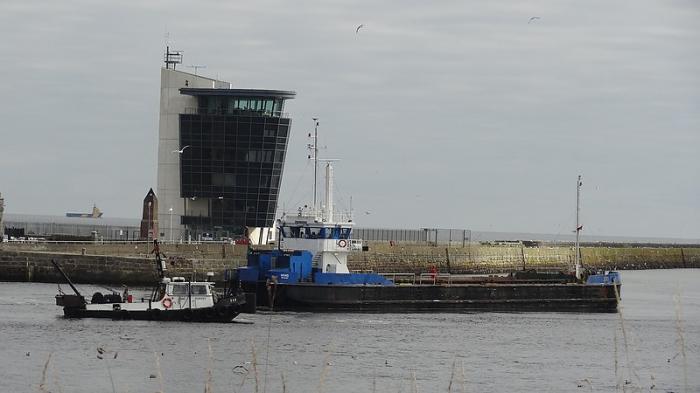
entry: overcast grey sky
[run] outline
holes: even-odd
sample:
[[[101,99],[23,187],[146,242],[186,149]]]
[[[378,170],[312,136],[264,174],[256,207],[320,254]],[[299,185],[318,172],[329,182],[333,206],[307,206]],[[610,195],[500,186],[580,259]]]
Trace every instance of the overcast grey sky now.
[[[159,78],[166,31],[176,49],[184,50],[184,65],[207,65],[198,73],[233,82],[236,87],[296,90],[298,96],[286,107],[294,120],[280,202],[291,210],[311,194],[305,147],[313,116],[320,116],[323,156],[342,159],[336,166],[336,181],[346,207],[352,194],[358,225],[376,227],[446,227],[496,231],[566,233],[573,229],[576,175],[584,175],[582,214],[586,234],[700,238],[700,3],[693,1],[392,1],[140,1],[126,2],[1,0],[0,7],[0,70],[4,80],[0,92],[0,190],[6,199],[7,213],[61,214],[97,205],[110,217],[138,217],[145,192],[156,185]]]

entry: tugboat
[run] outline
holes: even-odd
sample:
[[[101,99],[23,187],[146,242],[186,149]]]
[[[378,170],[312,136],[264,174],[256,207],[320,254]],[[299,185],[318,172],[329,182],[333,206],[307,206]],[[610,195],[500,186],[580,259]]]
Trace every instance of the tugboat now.
[[[61,291],[56,296],[56,305],[62,306],[65,318],[108,318],[116,320],[143,320],[201,322],[231,322],[245,307],[245,295],[238,291],[239,286],[235,283],[226,286],[223,295],[218,295],[214,289],[214,283],[209,281],[186,281],[184,277],[166,278],[167,267],[159,250],[158,241],[154,239],[154,252],[160,281],[155,285],[149,299],[143,299],[139,302],[133,302],[133,297],[126,292],[123,297],[117,293],[104,295],[100,292],[94,293],[89,304],[57,262],[52,260],[53,265],[65,279],[75,294],[66,294]]]
[[[350,238],[354,223],[351,214],[336,214],[333,208],[333,175],[332,160],[326,163],[326,187],[325,204],[322,209],[316,209],[316,203],[310,208],[300,208],[296,214],[283,215],[276,225],[279,232],[278,249],[267,251],[250,251],[246,266],[237,269],[237,275],[248,300],[256,304],[250,308],[296,311],[331,311],[390,312],[486,310],[491,311],[557,311],[616,312],[621,284],[619,272],[607,272],[583,277],[583,270],[580,265],[578,236],[582,226],[578,225],[578,202],[577,209],[576,274],[551,274],[544,272],[521,271],[512,273],[505,277],[470,277],[429,274],[427,283],[420,278],[400,282],[375,273],[351,273],[347,265],[347,256],[359,242]],[[579,197],[581,183],[579,178],[577,185],[577,202]]]

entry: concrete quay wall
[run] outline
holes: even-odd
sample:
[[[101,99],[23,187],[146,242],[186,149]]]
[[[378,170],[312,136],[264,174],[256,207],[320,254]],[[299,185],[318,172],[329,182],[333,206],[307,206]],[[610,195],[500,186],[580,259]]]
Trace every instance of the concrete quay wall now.
[[[115,256],[81,255],[56,253],[9,251],[0,250],[0,281],[29,282],[54,282],[61,283],[66,282],[55,269],[51,263],[52,258],[56,260],[71,279],[76,283],[109,284],[142,285],[150,285],[157,281],[156,269],[153,258],[147,258]],[[204,279],[206,272],[215,272],[214,280],[220,282],[224,280],[224,269],[236,267],[246,260],[233,258],[229,259],[189,259],[177,258],[167,264],[169,276],[182,276],[190,279],[195,273],[198,279]]]
[[[369,252],[351,254],[348,264],[351,270],[369,270],[382,273],[414,273],[427,272],[434,265],[440,272],[463,273],[493,273],[524,269],[544,269],[569,270],[574,264],[574,252],[572,247],[563,246],[529,247],[502,245],[468,245],[464,247],[439,247],[424,245],[405,245],[391,246],[387,243],[371,243]],[[700,247],[582,247],[581,258],[584,267],[595,269],[653,269],[676,268],[700,268]]]
[[[384,273],[428,273],[433,265],[443,273],[495,273],[524,269],[569,270],[573,265],[574,255],[572,247],[536,247],[473,245],[462,247],[436,247],[424,245],[409,245],[391,246],[387,243],[369,243],[369,251],[351,253],[348,264],[351,270],[363,270]],[[135,248],[131,245],[121,247],[95,245],[83,254],[81,246],[71,253],[50,251],[36,251],[33,244],[20,247],[0,247],[0,281],[64,282],[50,262],[53,257],[61,264],[68,275],[77,283],[149,285],[156,281],[155,268],[152,255],[131,256],[119,255],[128,254],[126,248]],[[583,247],[581,253],[583,266],[595,269],[651,269],[674,268],[700,268],[700,247]],[[221,244],[204,245],[169,245],[162,248],[168,257],[169,276],[191,277],[195,272],[201,280],[208,271],[214,272],[216,281],[223,281],[225,269],[245,265],[245,247],[226,245],[232,252],[221,255]],[[114,251],[117,255],[104,255]]]
[[[13,242],[11,243],[0,243],[0,251],[16,251],[39,252],[85,255],[116,256],[135,257],[144,258],[148,257],[152,246],[146,242],[23,242]],[[247,250],[247,245],[239,245],[216,243],[182,244],[160,244],[161,251],[168,256],[179,256],[187,258],[208,259],[223,259],[239,257],[245,257]]]

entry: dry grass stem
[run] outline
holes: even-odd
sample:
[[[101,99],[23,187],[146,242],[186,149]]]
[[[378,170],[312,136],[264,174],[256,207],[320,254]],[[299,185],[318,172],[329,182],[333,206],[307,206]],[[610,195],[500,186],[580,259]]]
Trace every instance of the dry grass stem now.
[[[259,392],[259,376],[257,368],[257,356],[254,338],[252,341],[252,366],[254,374],[255,380],[255,390],[253,390],[257,393]]]
[[[60,386],[58,375],[55,367],[53,367],[51,368],[54,384],[58,390],[59,393],[63,393],[63,391],[61,385]]]
[[[455,357],[452,365],[450,378],[448,386],[448,393],[451,393],[452,391],[452,387],[454,379],[455,370],[456,364],[456,357]]]
[[[110,364],[109,366],[109,361],[106,361],[105,363],[108,373],[108,374],[112,389],[112,393],[116,393],[116,390],[113,377],[111,371]]]
[[[618,339],[617,330],[615,327],[614,332],[614,369],[616,385],[615,386],[616,391],[620,390],[621,382],[621,376],[619,373],[618,349]]]
[[[319,380],[318,391],[320,393],[322,393],[325,381],[326,374],[327,374],[330,363],[329,358],[330,360],[330,353],[327,353],[324,359],[324,363],[323,366]]]
[[[210,339],[209,338],[207,339],[208,345],[208,359],[207,374],[207,378],[204,389],[204,393],[212,393],[212,387],[211,389],[212,379],[212,367],[213,359],[211,343]]]
[[[412,371],[411,374],[411,393],[418,393],[416,377],[415,371]]]
[[[157,374],[160,387],[160,389],[158,393],[163,393],[165,392],[163,384],[163,380],[161,367],[160,364],[160,360],[156,352],[154,350],[154,355],[156,367]]]
[[[47,372],[50,362],[53,353],[49,353],[49,354],[43,368],[41,379],[41,381],[39,385],[39,390],[42,392],[50,393],[49,392],[46,388],[46,378]]]
[[[623,337],[623,345],[624,347],[627,366],[628,375],[631,382],[632,376],[636,377],[638,383],[639,382],[639,378],[634,369],[632,361],[630,356],[629,345],[625,323],[623,315],[623,307],[620,298],[618,289],[616,285],[613,285],[618,306],[618,314]],[[623,384],[623,392],[625,389],[625,385],[627,385],[626,381],[624,386]]]
[[[688,392],[687,360],[686,355],[685,342],[682,321],[682,312],[680,296],[679,290],[674,297],[674,305],[676,317],[676,325],[678,337],[678,341],[680,346],[680,352],[682,360],[684,384],[684,392]]]
[[[265,362],[265,368],[263,388],[263,392],[266,393],[267,384],[268,380],[269,360],[270,339],[271,335],[272,318],[273,314],[270,313],[268,322],[267,337],[266,347]]]

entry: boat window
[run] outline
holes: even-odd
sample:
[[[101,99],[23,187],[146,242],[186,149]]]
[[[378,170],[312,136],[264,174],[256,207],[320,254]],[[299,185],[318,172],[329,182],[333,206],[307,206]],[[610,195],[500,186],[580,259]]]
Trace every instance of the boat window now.
[[[206,285],[200,285],[202,284],[198,285],[192,285],[192,294],[195,295],[205,295],[207,294],[207,290]]]
[[[282,228],[282,233],[283,237],[296,238],[300,238],[301,234],[300,227],[290,227],[286,226]]]
[[[340,238],[343,239],[349,239],[350,237],[351,228],[341,228],[341,234]]]
[[[172,295],[182,296],[186,296],[187,294],[188,284],[184,283],[186,284],[176,284],[172,286]]]
[[[159,301],[163,299],[166,293],[166,285],[161,283],[158,287],[158,290],[154,292],[153,296],[152,301]]]
[[[319,228],[308,228],[307,226],[306,231],[306,237],[311,239],[315,239],[319,238],[319,234],[320,230]]]
[[[290,267],[289,264],[289,257],[286,257],[283,256],[279,257],[272,257],[271,260],[271,265],[272,269],[285,269]]]

